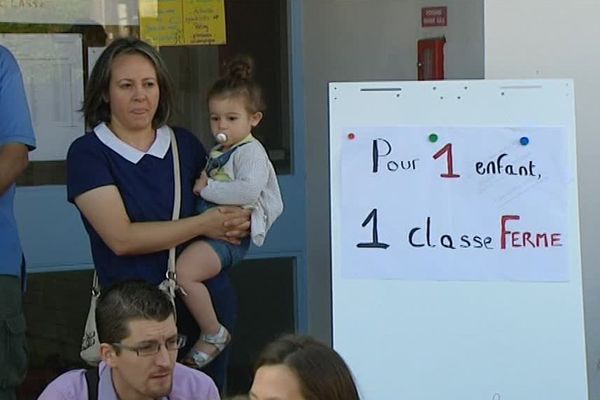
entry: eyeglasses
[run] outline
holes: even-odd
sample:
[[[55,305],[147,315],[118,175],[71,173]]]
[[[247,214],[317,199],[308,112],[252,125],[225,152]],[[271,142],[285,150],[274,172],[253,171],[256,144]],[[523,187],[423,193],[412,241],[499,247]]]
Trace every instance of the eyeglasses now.
[[[169,351],[174,351],[179,349],[186,345],[187,338],[185,335],[177,335],[163,343],[159,343],[155,342],[146,344],[139,346],[127,346],[123,344],[119,343],[112,343],[112,345],[118,348],[134,352],[139,356],[151,356],[156,354],[160,352],[160,350],[163,345]]]

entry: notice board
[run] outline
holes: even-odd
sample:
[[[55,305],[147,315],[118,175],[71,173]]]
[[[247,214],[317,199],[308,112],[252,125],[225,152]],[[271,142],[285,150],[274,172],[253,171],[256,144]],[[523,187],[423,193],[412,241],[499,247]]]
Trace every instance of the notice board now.
[[[393,399],[554,400],[587,400],[587,391],[578,213],[573,82],[569,80],[477,81],[425,82],[335,82],[329,84],[333,345],[351,366],[365,400]]]

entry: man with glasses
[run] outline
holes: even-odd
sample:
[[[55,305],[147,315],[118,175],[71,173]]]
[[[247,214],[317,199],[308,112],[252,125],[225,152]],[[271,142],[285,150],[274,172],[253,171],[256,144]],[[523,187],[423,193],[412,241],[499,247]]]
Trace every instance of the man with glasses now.
[[[118,283],[102,292],[98,301],[96,317],[102,361],[98,366],[97,398],[102,400],[157,399],[180,400],[219,400],[219,395],[216,386],[208,376],[201,372],[176,363],[177,352],[185,343],[185,337],[177,333],[172,304],[168,296],[155,286],[141,281],[129,281]],[[73,370],[62,375],[49,384],[38,400],[73,399],[88,399],[88,387],[86,379],[86,370]]]

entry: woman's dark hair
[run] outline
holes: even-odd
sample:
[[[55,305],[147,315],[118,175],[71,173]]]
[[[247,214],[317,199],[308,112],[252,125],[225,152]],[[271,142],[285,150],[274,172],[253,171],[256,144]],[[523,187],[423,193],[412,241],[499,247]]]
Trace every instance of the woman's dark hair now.
[[[225,72],[223,76],[213,84],[207,95],[207,102],[214,98],[220,98],[239,97],[244,100],[246,109],[251,114],[264,111],[265,107],[260,86],[253,80],[253,74],[254,64],[251,58],[247,56],[237,56],[225,65]]]
[[[298,377],[301,393],[306,400],[356,400],[360,399],[352,374],[340,355],[328,346],[308,336],[285,335],[267,345],[261,353],[255,366],[255,372],[262,366],[284,365],[292,370]]]
[[[141,280],[121,281],[102,291],[98,301],[95,315],[98,334],[101,343],[119,343],[130,335],[129,322],[138,319],[162,322],[175,313],[169,296],[156,286]]]
[[[102,52],[93,69],[86,87],[83,106],[81,110],[89,127],[93,127],[102,122],[110,123],[111,117],[110,104],[105,100],[109,89],[112,65],[115,58],[121,55],[139,54],[147,58],[153,65],[156,72],[160,95],[158,107],[152,121],[153,128],[157,128],[167,123],[173,110],[173,84],[165,64],[157,50],[147,43],[136,38],[117,38]]]

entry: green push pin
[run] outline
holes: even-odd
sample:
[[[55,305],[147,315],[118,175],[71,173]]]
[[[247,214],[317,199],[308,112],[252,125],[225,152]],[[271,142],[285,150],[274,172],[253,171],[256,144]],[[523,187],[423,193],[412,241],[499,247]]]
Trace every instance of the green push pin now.
[[[438,135],[434,133],[431,133],[428,138],[431,143],[433,143],[437,142],[438,138]]]

